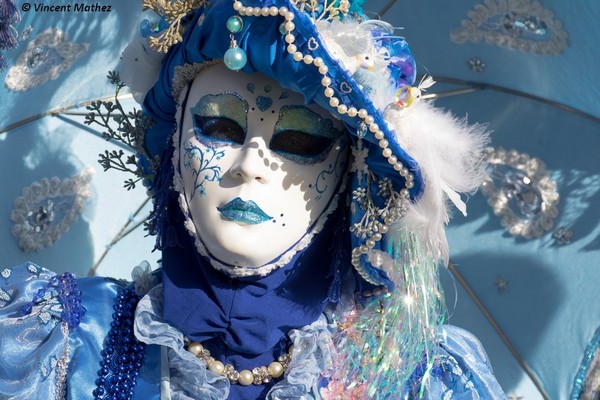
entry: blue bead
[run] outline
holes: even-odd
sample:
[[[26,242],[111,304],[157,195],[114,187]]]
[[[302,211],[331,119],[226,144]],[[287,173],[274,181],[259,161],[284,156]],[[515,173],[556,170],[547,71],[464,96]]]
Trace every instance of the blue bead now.
[[[237,71],[243,68],[246,64],[247,60],[247,56],[244,50],[237,47],[228,49],[225,53],[224,58],[224,62],[227,67],[232,70]]]
[[[229,32],[234,33],[232,34],[238,33],[242,30],[243,26],[243,22],[242,18],[236,15],[229,18],[226,23],[226,26]]]

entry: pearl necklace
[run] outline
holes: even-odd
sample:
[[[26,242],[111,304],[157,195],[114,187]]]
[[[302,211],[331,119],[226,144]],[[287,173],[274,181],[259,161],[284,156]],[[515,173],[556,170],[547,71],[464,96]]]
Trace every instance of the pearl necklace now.
[[[255,367],[252,371],[248,370],[236,371],[232,364],[224,364],[220,361],[214,359],[209,352],[201,343],[195,342],[190,342],[186,347],[187,350],[199,359],[205,362],[207,368],[214,373],[228,378],[231,384],[240,384],[246,386],[253,384],[257,385],[269,383],[273,379],[281,377],[291,362],[291,357],[293,350],[293,345],[289,348],[288,353],[280,355],[277,360],[272,362],[267,366]]]

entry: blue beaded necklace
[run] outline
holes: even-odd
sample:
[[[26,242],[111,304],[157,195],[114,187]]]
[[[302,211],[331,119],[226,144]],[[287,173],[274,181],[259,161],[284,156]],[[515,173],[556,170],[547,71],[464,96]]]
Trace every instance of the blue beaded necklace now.
[[[143,363],[145,344],[135,338],[133,328],[135,309],[141,297],[133,289],[125,288],[120,291],[113,306],[114,310],[110,331],[105,339],[100,368],[97,373],[96,386],[93,392],[94,400],[127,400],[132,398],[139,373]]]

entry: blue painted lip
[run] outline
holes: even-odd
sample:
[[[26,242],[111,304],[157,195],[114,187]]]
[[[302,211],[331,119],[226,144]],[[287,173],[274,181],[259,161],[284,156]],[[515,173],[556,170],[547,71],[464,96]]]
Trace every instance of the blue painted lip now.
[[[254,225],[259,224],[272,219],[272,217],[268,216],[257,204],[252,201],[244,201],[238,197],[237,197],[226,204],[217,208],[223,217],[228,220]]]

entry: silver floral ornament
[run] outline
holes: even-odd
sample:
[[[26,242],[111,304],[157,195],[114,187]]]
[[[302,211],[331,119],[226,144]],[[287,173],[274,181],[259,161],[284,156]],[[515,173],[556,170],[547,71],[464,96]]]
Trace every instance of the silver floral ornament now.
[[[544,164],[541,160],[515,150],[507,151],[501,148],[494,149],[490,147],[486,149],[486,159],[490,166],[489,174],[482,185],[482,191],[493,210],[494,214],[500,217],[502,226],[506,228],[511,235],[529,239],[538,238],[553,228],[554,222],[558,215],[557,205],[559,201],[556,182],[550,178]]]

